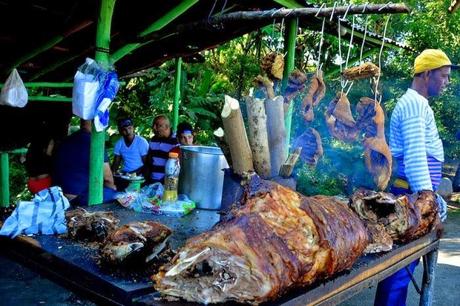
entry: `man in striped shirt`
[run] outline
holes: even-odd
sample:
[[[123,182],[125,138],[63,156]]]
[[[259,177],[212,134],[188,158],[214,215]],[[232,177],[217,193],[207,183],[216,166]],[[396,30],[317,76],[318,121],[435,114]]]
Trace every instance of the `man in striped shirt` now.
[[[391,151],[398,165],[398,177],[391,189],[394,194],[401,194],[415,192],[432,192],[436,190],[440,182],[442,165],[444,158],[443,146],[439,136],[432,110],[428,102],[429,97],[438,96],[448,84],[451,68],[455,68],[442,50],[426,49],[414,61],[414,76],[411,86],[398,101],[391,116],[390,129],[390,145]],[[407,290],[410,279],[410,275],[407,270],[412,273],[420,260],[416,260],[408,266],[379,283],[374,304],[380,306],[406,305]]]
[[[155,117],[152,124],[152,128],[154,132],[154,136],[149,143],[149,150],[147,159],[149,163],[150,175],[150,183],[163,182],[165,174],[165,165],[168,158],[168,153],[175,147],[179,145],[176,138],[172,136],[170,122],[168,118],[164,115],[160,115]]]

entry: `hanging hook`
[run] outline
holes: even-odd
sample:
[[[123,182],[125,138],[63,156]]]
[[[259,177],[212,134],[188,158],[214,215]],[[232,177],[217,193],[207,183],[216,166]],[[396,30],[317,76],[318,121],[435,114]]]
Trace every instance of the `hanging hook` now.
[[[217,3],[217,0],[215,0],[213,5],[209,13],[208,18],[208,23],[210,23],[210,19]]]
[[[353,4],[349,4],[343,17],[342,16],[342,20],[345,20],[349,10],[352,5]]]
[[[350,85],[347,91],[346,92],[347,97],[354,83],[353,80],[350,84]]]
[[[381,11],[382,10],[389,5],[393,3],[391,2],[386,3],[385,5],[378,9],[378,11]]]
[[[333,8],[332,11],[330,18],[330,21],[332,21],[334,14],[337,3],[338,2],[334,2]]]
[[[352,19],[352,28],[350,40],[348,48],[348,50],[345,65],[345,70],[348,66],[348,62],[352,47],[354,33],[355,23],[355,17],[353,14]]]
[[[364,5],[362,12],[362,15],[364,13],[368,5],[368,3],[367,1]]]
[[[375,95],[374,97],[377,102],[378,87],[380,79],[381,71],[382,70],[381,65],[381,58],[385,42],[386,36],[387,27],[389,22],[390,18],[391,15],[388,15],[385,25],[384,30],[382,41],[382,43],[379,54],[379,65],[380,73],[378,74],[376,83],[375,88]],[[381,102],[381,97],[380,100]],[[378,103],[380,103],[379,101]]]
[[[322,9],[326,4],[327,3],[322,3],[321,6],[320,6],[318,11],[315,15],[315,17],[319,17],[318,16],[320,13]]]
[[[321,53],[323,42],[324,35],[325,21],[325,17],[323,17],[322,27],[321,30],[321,34],[319,47],[318,54],[318,64],[317,73],[318,75],[318,70],[321,70],[322,65],[321,60]]]
[[[367,32],[368,21],[369,15],[366,16],[365,25],[364,34],[362,43],[360,53],[360,57],[359,61],[361,64],[362,60],[362,56],[365,42],[366,38]]]

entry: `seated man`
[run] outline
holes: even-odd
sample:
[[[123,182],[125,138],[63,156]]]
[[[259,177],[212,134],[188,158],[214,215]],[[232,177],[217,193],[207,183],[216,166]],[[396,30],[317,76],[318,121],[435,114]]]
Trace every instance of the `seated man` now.
[[[91,136],[91,121],[81,120],[80,125],[80,130],[74,133],[63,140],[57,151],[54,164],[53,182],[62,188],[64,195],[75,205],[87,205],[88,201],[90,150]],[[104,180],[103,203],[113,201],[116,193],[112,173],[108,161],[108,155],[104,151],[104,157],[103,176]]]
[[[147,161],[148,159],[150,174],[150,183],[163,182],[165,174],[165,165],[169,155],[170,150],[178,145],[176,137],[172,137],[170,122],[168,118],[164,115],[160,115],[155,117],[152,124],[152,128],[154,132],[154,135],[151,140],[149,144],[149,151]]]
[[[139,175],[144,174],[144,168],[149,147],[147,140],[141,136],[135,134],[132,120],[129,118],[118,120],[118,126],[119,132],[123,137],[117,141],[114,147],[114,160],[111,168],[114,173],[118,171],[121,163],[123,161],[122,173],[126,173]],[[122,182],[118,183],[116,180],[116,184],[119,190],[123,189],[127,186],[126,182]]]

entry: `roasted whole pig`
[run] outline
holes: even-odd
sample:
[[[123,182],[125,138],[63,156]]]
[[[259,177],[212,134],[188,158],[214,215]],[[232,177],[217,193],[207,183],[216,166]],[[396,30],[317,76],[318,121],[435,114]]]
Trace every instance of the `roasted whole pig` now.
[[[95,212],[89,212],[80,207],[66,212],[66,216],[68,231],[68,236],[76,240],[81,240],[93,242],[95,241],[100,242],[104,241],[110,232],[114,230],[118,225],[119,221],[113,214],[112,212],[105,212],[101,211]]]
[[[189,239],[170,264],[153,277],[156,289],[162,293],[183,298],[189,301],[205,303],[214,303],[232,301],[256,304],[277,298],[290,288],[308,285],[316,280],[327,278],[340,271],[350,268],[366,247],[368,236],[364,225],[347,204],[333,197],[322,196],[306,197],[275,183],[262,180],[254,175],[246,186],[246,191],[240,206],[232,210],[233,218],[218,224],[210,231]]]
[[[371,191],[362,189],[355,192],[351,199],[351,207],[365,223],[370,233],[370,243],[375,245],[368,248],[367,252],[375,252],[380,250],[388,250],[388,241],[387,236],[391,237],[394,242],[405,242],[417,239],[431,231],[438,228],[440,223],[439,216],[437,212],[438,208],[435,194],[430,191],[424,191],[410,195],[395,196],[389,193]],[[376,227],[383,228],[386,234],[380,233],[380,237],[372,233]],[[382,239],[380,241],[375,239]]]
[[[124,264],[128,264],[136,261],[139,264],[150,260],[166,247],[165,242],[171,233],[170,229],[161,223],[150,221],[132,222],[122,226],[110,233],[101,249],[101,259],[106,263],[115,265]]]

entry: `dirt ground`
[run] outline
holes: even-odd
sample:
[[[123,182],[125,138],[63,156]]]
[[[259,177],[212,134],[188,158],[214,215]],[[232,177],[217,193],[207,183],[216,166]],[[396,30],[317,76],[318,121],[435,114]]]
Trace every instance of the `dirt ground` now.
[[[7,258],[0,256],[0,306],[7,306],[16,305],[25,306],[34,305],[91,306],[96,305],[84,298],[78,296],[66,289]],[[445,232],[441,242],[435,281],[434,306],[455,305],[460,305],[460,204],[450,202],[449,216],[445,226]],[[370,288],[339,305],[344,306],[372,306],[376,288]],[[419,296],[411,284],[406,305],[411,306],[419,305]],[[422,265],[418,265],[415,276],[420,283],[422,276]]]

